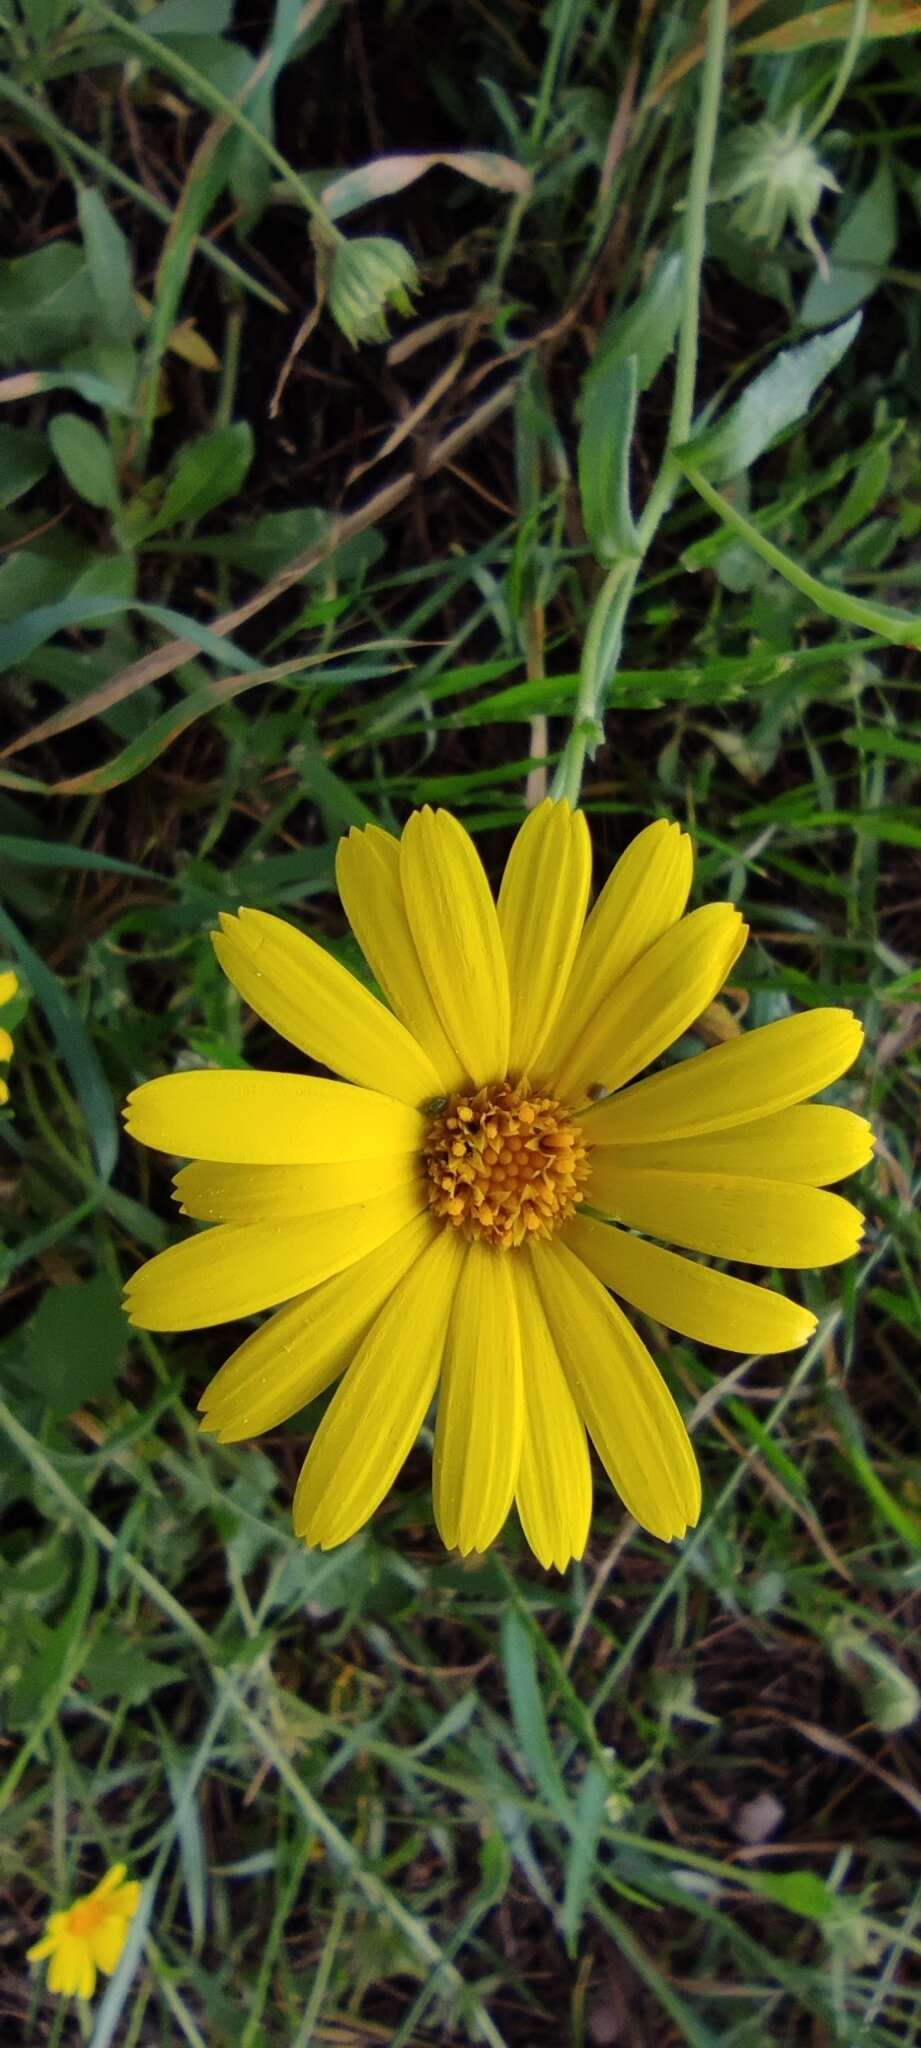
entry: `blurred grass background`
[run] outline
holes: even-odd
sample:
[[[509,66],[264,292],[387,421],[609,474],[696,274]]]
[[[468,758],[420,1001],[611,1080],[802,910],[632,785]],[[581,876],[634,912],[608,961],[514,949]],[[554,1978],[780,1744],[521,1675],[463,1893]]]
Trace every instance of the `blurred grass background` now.
[[[725,407],[776,354],[861,310],[861,330],[801,421],[721,489],[756,530],[824,584],[839,610],[830,618],[684,487],[642,568],[606,724],[583,785],[600,879],[635,828],[658,813],[687,821],[699,848],[695,900],[732,895],[753,927],[729,997],[692,1042],[820,1002],[857,1007],[869,1049],[838,1097],[873,1116],[879,1151],[860,1188],[867,1240],[853,1266],[801,1282],[821,1329],[804,1355],[743,1363],[646,1330],[698,1438],[707,1500],[702,1526],[675,1551],[637,1534],[601,1483],[589,1555],[562,1580],[539,1572],[513,1524],[492,1556],[460,1564],[432,1536],[425,1440],[371,1531],[326,1557],[292,1542],[289,1505],[310,1414],[258,1445],[221,1448],[196,1433],[195,1400],[230,1345],[226,1330],[157,1342],[125,1328],[119,1281],[176,1231],[166,1162],[119,1142],[118,1104],[134,1083],[188,1062],[259,1062],[270,1042],[219,975],[206,935],[219,911],[250,902],[296,918],[362,973],[331,885],[338,835],[370,818],[397,829],[413,804],[448,803],[476,834],[491,874],[564,747],[598,570],[587,541],[576,454],[589,369],[625,347],[624,316],[662,287],[629,467],[635,505],[645,503],[665,439],[674,375],[666,280],[681,239],[707,10],[569,0],[399,4],[21,1],[1,7],[5,259],[0,264],[0,646],[6,681],[0,785],[0,949],[21,975],[1,1171],[4,1297],[0,1365],[0,2024],[4,2040],[121,2048],[461,2043],[718,2048],[921,2041],[917,1617],[921,1519],[917,1367],[921,1304],[911,1199],[918,1104],[918,653],[854,622],[857,603],[918,608],[921,7],[733,3],[704,273],[698,407]],[[23,1961],[46,1916],[121,1859],[146,1887],[123,1967],[89,2012],[53,2003]],[[819,116],[826,183],[814,221],[825,265],[786,218],[770,234],[731,192],[741,146],[759,121],[795,137]],[[419,296],[385,342],[348,344],[329,309],[330,222],[339,233],[396,237],[418,264]]]

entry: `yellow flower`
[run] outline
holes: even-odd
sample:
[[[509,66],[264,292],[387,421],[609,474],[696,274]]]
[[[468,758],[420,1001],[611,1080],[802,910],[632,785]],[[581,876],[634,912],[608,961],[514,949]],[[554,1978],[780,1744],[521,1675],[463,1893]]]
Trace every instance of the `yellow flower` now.
[[[512,848],[496,906],[472,839],[448,812],[415,813],[398,841],[373,825],[341,841],[336,871],[344,908],[391,1011],[316,943],[273,915],[245,908],[214,937],[219,960],[240,994],[276,1031],[346,1082],[265,1072],[186,1071],[143,1084],[128,1100],[127,1129],[141,1142],[194,1160],[175,1179],[184,1214],[218,1226],[156,1256],[128,1283],[127,1312],[144,1329],[194,1329],[286,1303],[232,1355],[203,1395],[204,1427],[228,1442],[278,1426],[345,1374],[310,1447],[294,1500],[295,1529],[310,1545],[336,1546],[366,1522],[388,1492],[436,1395],[433,1508],[445,1544],[483,1551],[499,1533],[514,1499],[536,1557],[561,1569],[585,1548],[592,1500],[587,1431],[627,1508],[648,1531],[669,1540],[699,1518],[700,1478],[682,1418],[646,1347],[608,1291],[692,1339],[745,1352],[775,1352],[804,1343],[816,1319],[795,1302],[667,1250],[657,1239],[724,1260],[805,1267],[847,1259],[860,1241],[860,1212],[824,1187],[865,1163],[872,1149],[868,1124],[842,1108],[800,1105],[852,1065],[863,1034],[850,1012],[825,1008],[781,1020],[636,1081],[700,1017],[725,982],[746,941],[746,926],[728,902],[685,913],[692,875],[691,841],[673,824],[655,822],[627,847],[586,920],[592,854],[584,815],[548,800],[529,816]]]
[[[96,1986],[97,1970],[112,1975],[124,1950],[129,1924],[137,1910],[142,1889],[137,1881],[125,1882],[126,1865],[114,1865],[95,1889],[64,1910],[53,1913],[48,1919],[46,1935],[28,1951],[28,1961],[37,1962],[52,1957],[47,1983],[51,1992],[91,1999]]]
[[[19,990],[19,981],[14,971],[8,969],[0,972],[0,1010],[4,1009],[15,998]],[[8,1029],[0,1025],[0,1062],[7,1063],[12,1059],[14,1048],[14,1041]],[[9,1101],[9,1088],[5,1079],[0,1078],[0,1107]]]

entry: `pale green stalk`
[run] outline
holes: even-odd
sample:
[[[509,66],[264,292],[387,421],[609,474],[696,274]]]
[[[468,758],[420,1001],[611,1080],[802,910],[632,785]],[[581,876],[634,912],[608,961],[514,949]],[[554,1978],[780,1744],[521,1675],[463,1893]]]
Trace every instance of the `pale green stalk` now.
[[[866,31],[869,12],[869,0],[854,0],[851,26],[834,81],[816,116],[805,132],[802,141],[808,144],[814,143],[827,125],[845,92],[861,49]]]
[[[814,576],[772,542],[725,497],[717,490],[694,464],[685,461],[681,466],[689,482],[725,525],[750,547],[759,557],[826,615],[857,626],[894,644],[921,646],[921,617],[889,607],[879,606],[836,588]]]
[[[675,494],[682,473],[673,452],[688,439],[693,421],[699,341],[701,278],[705,251],[706,215],[720,104],[728,23],[728,0],[710,0],[706,50],[702,69],[699,111],[684,224],[683,306],[679,330],[674,390],[665,455],[645,511],[637,526],[637,553],[621,557],[608,572],[589,619],[572,728],[552,786],[552,795],[577,804],[586,757],[594,752],[601,736],[604,702],[618,666],[628,608],[644,558]]]

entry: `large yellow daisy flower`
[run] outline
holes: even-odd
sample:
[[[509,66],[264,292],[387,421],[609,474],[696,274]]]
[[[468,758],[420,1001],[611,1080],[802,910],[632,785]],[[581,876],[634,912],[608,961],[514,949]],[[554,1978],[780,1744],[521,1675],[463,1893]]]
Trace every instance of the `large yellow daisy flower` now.
[[[682,1418],[649,1353],[611,1293],[690,1338],[744,1352],[775,1352],[804,1343],[816,1319],[796,1303],[656,1243],[759,1266],[809,1267],[847,1259],[860,1241],[860,1212],[824,1187],[864,1164],[872,1151],[868,1124],[843,1108],[800,1105],[852,1065],[862,1033],[850,1012],[824,1008],[776,1022],[636,1081],[701,1015],[725,982],[745,943],[746,925],[728,902],[685,913],[692,875],[692,844],[676,825],[657,821],[628,846],[586,919],[592,854],[584,815],[548,799],[516,835],[496,906],[473,841],[450,813],[421,810],[397,840],[372,825],[340,842],[336,878],[349,919],[390,1010],[308,936],[261,910],[225,917],[214,941],[223,969],[251,1008],[292,1043],[345,1081],[248,1071],[186,1071],[141,1085],[128,1100],[127,1129],[141,1142],[194,1160],[175,1179],[183,1213],[216,1226],[154,1257],[128,1284],[131,1320],[153,1330],[193,1329],[284,1304],[225,1364],[203,1396],[204,1427],[228,1442],[277,1426],[345,1374],[311,1445],[294,1498],[295,1529],[310,1545],[336,1546],[366,1522],[389,1491],[435,1397],[434,1510],[443,1541],[465,1553],[490,1545],[515,1501],[528,1542],[542,1563],[563,1568],[587,1543],[592,1487],[586,1431],[629,1512],[662,1539],[681,1536],[700,1514],[700,1477]]]

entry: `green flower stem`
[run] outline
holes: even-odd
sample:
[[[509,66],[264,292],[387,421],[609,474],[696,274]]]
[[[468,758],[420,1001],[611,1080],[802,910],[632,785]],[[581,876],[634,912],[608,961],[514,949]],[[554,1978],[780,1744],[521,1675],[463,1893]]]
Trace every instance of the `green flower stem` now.
[[[700,106],[690,176],[684,238],[684,301],[679,331],[676,372],[668,440],[669,451],[689,437],[693,415],[699,336],[701,279],[705,248],[706,214],[721,95],[728,24],[728,0],[711,0],[701,86]]]
[[[711,0],[697,124],[684,222],[683,302],[679,329],[674,390],[665,456],[637,530],[637,554],[621,558],[609,571],[595,601],[587,629],[579,689],[571,731],[552,786],[552,794],[577,805],[586,758],[592,756],[602,735],[602,712],[618,667],[629,605],[644,558],[672,502],[683,472],[674,452],[689,438],[693,420],[699,340],[701,277],[705,251],[706,213],[718,123],[728,26],[729,0]]]
[[[847,87],[862,46],[866,32],[869,12],[869,0],[854,0],[850,31],[831,87],[817,114],[807,129],[802,139],[806,144],[813,144],[824,130],[836,109]]]
[[[333,223],[325,207],[306,181],[293,168],[282,154],[240,107],[184,58],[171,49],[160,39],[149,35],[102,0],[97,0],[95,15],[108,23],[115,33],[142,53],[149,61],[187,85],[199,101],[209,106],[248,139],[254,148],[268,161],[297,196],[327,244],[343,243],[347,238]]]
[[[628,607],[640,566],[640,558],[622,557],[609,571],[595,601],[588,624],[581,665],[579,687],[571,730],[552,785],[551,794],[556,800],[567,799],[573,807],[578,805],[582,776],[587,755],[593,754],[603,734],[600,711],[610,680],[617,669]]]
[[[727,527],[748,545],[767,564],[825,614],[861,628],[894,644],[921,646],[921,617],[892,608],[878,606],[836,589],[812,575],[795,560],[772,543],[714,487],[699,469],[679,458],[681,469],[693,487]]]

